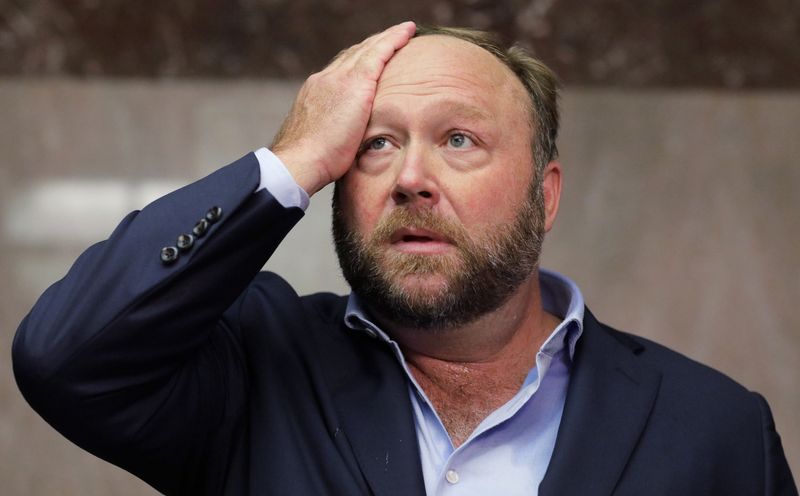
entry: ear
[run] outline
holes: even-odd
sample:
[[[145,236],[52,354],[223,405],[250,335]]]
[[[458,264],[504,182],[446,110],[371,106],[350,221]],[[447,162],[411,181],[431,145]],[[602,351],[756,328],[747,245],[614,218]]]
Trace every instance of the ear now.
[[[545,225],[545,232],[549,232],[554,225],[558,210],[560,200],[561,188],[561,167],[559,161],[552,161],[548,163],[543,172],[542,185],[542,190],[544,201]]]

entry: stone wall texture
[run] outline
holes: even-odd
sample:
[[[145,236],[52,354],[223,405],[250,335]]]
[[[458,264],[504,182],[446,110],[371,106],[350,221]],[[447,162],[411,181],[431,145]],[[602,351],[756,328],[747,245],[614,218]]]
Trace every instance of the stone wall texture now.
[[[408,0],[401,2],[375,2],[371,0],[138,0],[0,0],[0,75],[30,75],[182,77],[303,77],[320,67],[339,50],[390,24],[409,19],[430,24],[461,25],[498,31],[508,39],[519,41],[556,70],[567,84],[645,87],[794,88],[800,86],[800,3],[795,0],[525,0]]]
[[[652,338],[719,369],[768,397],[792,468],[800,474],[800,359],[800,313],[796,312],[800,288],[797,254],[800,249],[800,146],[796,138],[800,112],[800,92],[718,92],[703,90],[574,89],[566,91],[563,101],[564,124],[560,146],[565,177],[564,195],[557,225],[545,243],[543,266],[558,269],[578,281],[593,312],[609,324]],[[244,82],[64,80],[11,80],[0,81],[0,277],[5,287],[0,302],[0,493],[7,496],[56,495],[106,496],[156,494],[142,482],[80,450],[55,432],[27,406],[15,387],[8,360],[13,331],[46,286],[61,277],[83,248],[107,236],[125,213],[270,141],[300,83],[279,81]],[[267,265],[304,293],[321,290],[348,291],[338,270],[329,238],[329,188],[313,198],[310,211]]]

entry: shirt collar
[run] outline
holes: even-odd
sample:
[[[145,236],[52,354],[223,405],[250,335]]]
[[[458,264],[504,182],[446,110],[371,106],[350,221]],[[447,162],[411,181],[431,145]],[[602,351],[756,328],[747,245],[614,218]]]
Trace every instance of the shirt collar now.
[[[544,269],[539,269],[539,277],[543,309],[561,319],[560,323],[543,344],[540,351],[552,356],[567,347],[570,359],[574,357],[576,343],[583,331],[584,305],[584,300],[579,288],[572,280],[557,272]],[[349,328],[389,343],[394,342],[380,327],[371,320],[366,311],[363,301],[353,292],[349,296],[344,319],[345,323]]]

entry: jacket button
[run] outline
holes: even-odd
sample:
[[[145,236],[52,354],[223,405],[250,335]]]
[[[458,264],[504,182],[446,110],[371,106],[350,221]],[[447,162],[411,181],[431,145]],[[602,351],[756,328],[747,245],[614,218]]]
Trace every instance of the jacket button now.
[[[222,208],[218,206],[214,206],[205,214],[205,218],[208,222],[212,224],[217,222],[222,216]]]
[[[191,232],[198,238],[203,237],[206,233],[209,227],[209,223],[206,219],[202,219],[197,222]]]
[[[187,251],[193,247],[194,241],[194,237],[190,234],[183,234],[178,237],[176,243],[177,248],[181,251]]]
[[[163,264],[168,265],[174,263],[179,257],[179,249],[173,246],[169,246],[162,248],[160,256],[161,260]]]

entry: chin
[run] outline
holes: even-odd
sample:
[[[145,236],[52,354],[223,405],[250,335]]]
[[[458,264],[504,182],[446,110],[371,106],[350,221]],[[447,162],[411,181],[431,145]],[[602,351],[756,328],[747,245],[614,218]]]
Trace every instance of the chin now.
[[[444,275],[435,273],[429,274],[411,274],[403,276],[395,284],[401,291],[407,294],[412,295],[416,298],[421,297],[435,297],[449,291],[450,287],[450,281]]]

